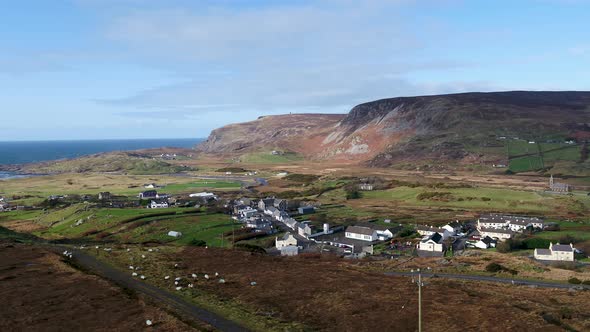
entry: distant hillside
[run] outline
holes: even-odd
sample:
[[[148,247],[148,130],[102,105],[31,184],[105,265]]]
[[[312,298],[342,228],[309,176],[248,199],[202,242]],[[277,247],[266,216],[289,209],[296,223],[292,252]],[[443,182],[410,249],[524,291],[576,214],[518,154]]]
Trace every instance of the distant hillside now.
[[[408,168],[455,168],[460,167],[492,169],[493,165],[505,172],[504,165],[514,172],[551,169],[557,173],[575,175],[590,175],[587,142],[590,138],[590,92],[538,92],[515,91],[488,93],[469,93],[384,99],[355,106],[346,116],[313,114],[264,117],[252,122],[227,126],[213,131],[208,140],[196,148],[202,152],[243,154],[254,151],[283,150],[295,152],[310,159],[353,160],[372,166]]]
[[[2,166],[2,169],[29,173],[42,174],[67,173],[102,172],[118,172],[130,174],[168,174],[182,172],[190,169],[169,162],[169,160],[187,158],[195,152],[192,150],[177,148],[164,148],[160,149],[150,149],[125,152],[118,152],[102,153],[71,159],[35,163],[20,165],[12,165]]]

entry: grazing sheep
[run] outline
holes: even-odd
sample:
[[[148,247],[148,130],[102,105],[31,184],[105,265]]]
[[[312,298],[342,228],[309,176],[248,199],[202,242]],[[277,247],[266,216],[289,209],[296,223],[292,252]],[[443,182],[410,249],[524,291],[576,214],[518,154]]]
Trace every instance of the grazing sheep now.
[[[174,283],[177,287],[179,283],[180,282],[176,281]]]
[[[143,280],[144,280],[147,278],[143,275],[142,275],[139,277]]]
[[[130,249],[128,247],[127,252],[130,252]]]
[[[251,282],[250,285],[253,286],[257,285],[257,283],[255,282]]]
[[[225,279],[219,279],[219,283],[225,283]]]
[[[208,274],[206,274],[205,273],[204,278],[208,280],[209,278]]]
[[[165,276],[165,278],[163,279],[167,280],[171,277],[169,276]]]
[[[215,275],[216,277],[220,275],[219,274],[218,272],[215,272]]]
[[[179,277],[175,278],[176,281],[180,281],[181,279],[181,277]]]
[[[180,287],[176,287],[176,290],[179,291],[183,288],[179,286]]]
[[[146,320],[146,324],[147,326],[151,326],[153,324],[151,320]]]
[[[130,271],[131,270],[134,270],[134,267],[133,266],[129,266]]]
[[[141,258],[146,258],[146,256],[145,255],[141,255]]]
[[[190,288],[193,288],[193,284],[188,284],[189,289]]]
[[[176,264],[174,264],[174,267],[177,268],[179,266],[176,262]]]
[[[193,273],[192,276],[192,278],[197,278],[197,275]]]
[[[148,249],[148,252],[152,252],[153,250],[152,249]]]
[[[137,277],[135,276],[139,275],[135,272],[133,272],[132,275],[133,277]]]

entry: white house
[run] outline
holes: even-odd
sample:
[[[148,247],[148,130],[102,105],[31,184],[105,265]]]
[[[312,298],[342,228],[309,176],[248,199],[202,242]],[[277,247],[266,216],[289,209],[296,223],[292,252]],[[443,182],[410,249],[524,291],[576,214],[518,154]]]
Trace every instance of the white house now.
[[[477,222],[478,227],[486,228],[503,229],[509,229],[515,232],[520,232],[524,231],[527,227],[533,228],[544,229],[544,220],[540,218],[536,217],[516,216],[511,215],[491,214],[485,214],[481,215]]]
[[[178,238],[182,236],[182,233],[181,232],[173,231],[169,231],[168,234],[168,236],[174,237]]]
[[[377,231],[368,227],[358,226],[348,226],[345,231],[345,237],[348,238],[357,240],[368,241],[372,242],[377,240],[378,236]]]
[[[534,258],[538,260],[555,261],[574,261],[574,256],[575,250],[572,243],[568,245],[556,244],[550,243],[549,249],[535,249],[534,254]]]
[[[439,233],[434,233],[430,235],[425,237],[419,242],[418,249],[422,251],[437,252],[443,252],[443,236]]]
[[[164,201],[155,201],[153,199],[148,207],[153,209],[158,208],[168,208],[169,206],[168,202]]]
[[[496,245],[496,241],[495,241],[491,238],[488,236],[486,236],[477,241],[474,245],[476,248],[483,249],[487,249],[491,247],[495,247]]]
[[[295,230],[297,227],[298,223],[295,219],[291,218],[288,218],[282,222],[285,224],[285,225],[293,230]]]
[[[301,237],[302,236],[306,238],[309,237],[312,233],[311,227],[306,223],[299,223],[297,227],[298,233]]]
[[[446,230],[447,232],[453,236],[460,232],[461,232],[461,223],[457,221],[454,221],[442,227],[442,229]]]
[[[275,239],[275,245],[277,249],[280,249],[287,246],[297,246],[298,242],[296,238],[290,233],[286,233],[283,237],[279,239],[277,236]]]

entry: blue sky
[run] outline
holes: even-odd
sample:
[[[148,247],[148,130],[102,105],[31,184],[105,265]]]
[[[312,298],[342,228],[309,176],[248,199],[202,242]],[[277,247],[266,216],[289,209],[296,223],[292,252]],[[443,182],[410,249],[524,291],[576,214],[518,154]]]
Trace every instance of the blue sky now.
[[[0,7],[0,140],[206,137],[211,129],[230,123],[252,120],[262,115],[296,112],[345,113],[358,103],[388,97],[473,91],[522,90],[588,90],[590,81],[590,0],[485,1],[481,0],[324,0],[273,1],[105,0],[13,0],[6,0]]]

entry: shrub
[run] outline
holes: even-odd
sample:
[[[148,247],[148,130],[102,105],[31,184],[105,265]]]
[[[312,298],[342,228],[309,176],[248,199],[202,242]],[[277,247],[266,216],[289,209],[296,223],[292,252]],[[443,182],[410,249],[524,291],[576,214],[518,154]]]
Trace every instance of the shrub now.
[[[205,241],[197,239],[192,239],[188,244],[192,246],[203,247],[207,245]]]
[[[523,244],[526,249],[547,248],[549,247],[551,241],[546,239],[536,238],[530,238],[523,241]]]
[[[259,246],[246,243],[239,243],[235,245],[235,248],[238,249],[254,253],[260,253],[265,254],[266,252],[263,248]]]
[[[575,277],[572,277],[568,279],[568,283],[573,284],[581,284],[582,282],[581,280]]]
[[[361,195],[359,191],[357,190],[350,190],[352,191],[347,191],[346,195],[346,199],[348,200],[353,199],[357,199],[361,198]]]
[[[586,280],[581,283],[584,285],[590,285],[590,280]]]
[[[497,263],[493,262],[489,264],[485,267],[485,271],[494,273],[502,271],[504,268],[503,266]]]

